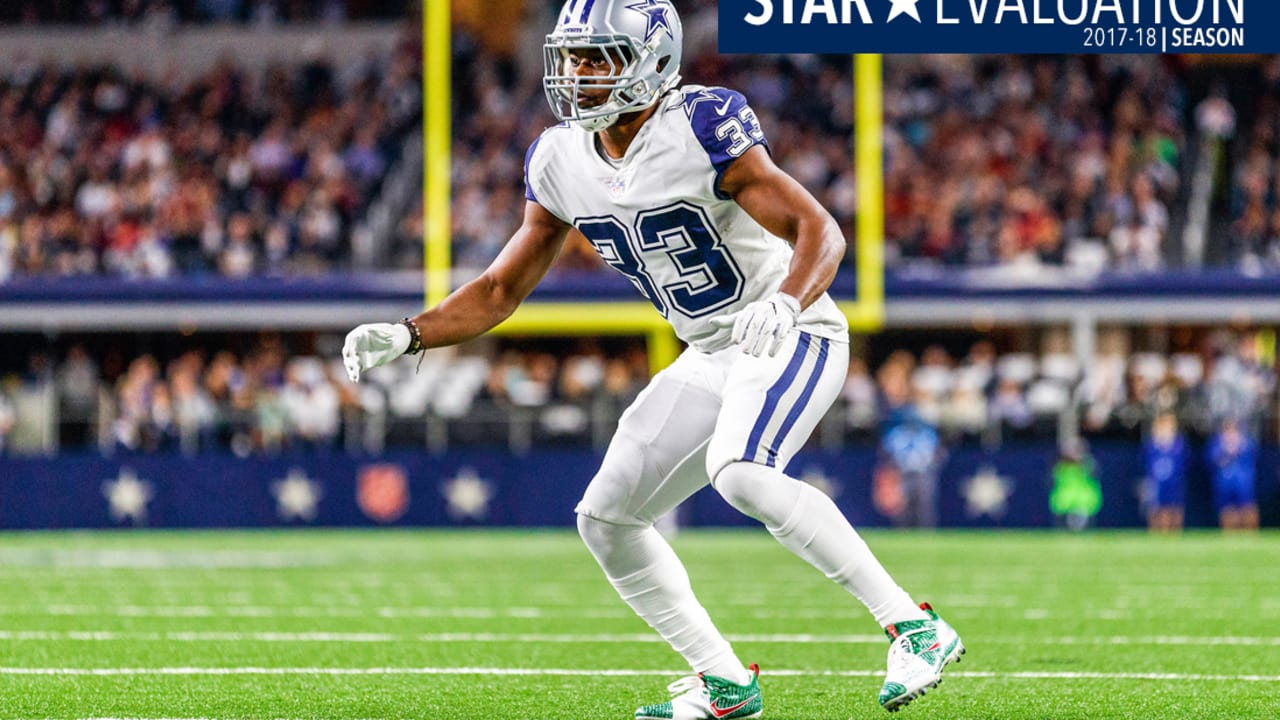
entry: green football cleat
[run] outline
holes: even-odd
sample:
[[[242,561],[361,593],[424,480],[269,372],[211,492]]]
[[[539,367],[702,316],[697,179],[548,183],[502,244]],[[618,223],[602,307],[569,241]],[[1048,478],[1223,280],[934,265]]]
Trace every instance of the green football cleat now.
[[[635,713],[636,720],[724,720],[746,718],[759,718],[762,713],[762,697],[758,682],[759,668],[755,663],[749,666],[752,676],[750,682],[744,685],[739,685],[719,677],[703,674],[683,678],[670,684],[667,689],[673,696],[671,700],[663,703],[641,707]]]
[[[958,662],[965,649],[954,629],[939,617],[926,602],[919,605],[930,618],[926,620],[903,621],[886,627],[885,632],[892,642],[888,655],[886,679],[879,695],[879,703],[890,712],[897,711],[941,682],[942,671],[952,661]]]

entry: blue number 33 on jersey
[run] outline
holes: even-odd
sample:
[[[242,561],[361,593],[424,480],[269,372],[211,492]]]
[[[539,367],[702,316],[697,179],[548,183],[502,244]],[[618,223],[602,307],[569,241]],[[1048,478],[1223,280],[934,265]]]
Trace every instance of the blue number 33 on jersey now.
[[[629,228],[613,215],[579,218],[573,224],[592,245],[605,262],[628,278],[665,318],[672,308],[690,318],[703,317],[734,304],[741,297],[744,283],[742,272],[714,229],[704,209],[683,200],[672,204],[637,214],[634,227]]]

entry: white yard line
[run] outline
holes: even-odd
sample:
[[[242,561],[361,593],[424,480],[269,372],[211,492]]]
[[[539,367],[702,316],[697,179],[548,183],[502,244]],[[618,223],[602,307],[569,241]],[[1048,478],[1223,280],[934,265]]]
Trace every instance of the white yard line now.
[[[603,633],[439,633],[417,634],[319,632],[278,632],[190,631],[144,632],[100,630],[60,631],[18,631],[0,630],[0,641],[74,641],[97,642],[133,641],[303,643],[317,642],[340,643],[384,643],[407,642],[438,643],[549,643],[553,644],[598,643],[662,643],[661,637],[652,633],[615,634]],[[1280,637],[1240,636],[1036,636],[1034,642],[1047,645],[1228,646],[1263,646],[1280,647]],[[730,634],[725,637],[732,642],[774,644],[860,644],[881,645],[887,642],[882,634]],[[984,644],[1022,644],[1028,640],[1021,636],[1004,635],[982,640]]]
[[[569,606],[558,608],[534,607],[444,607],[422,606],[394,607],[336,606],[172,605],[119,605],[99,606],[64,604],[23,606],[0,606],[0,615],[110,616],[133,617],[371,617],[394,618],[527,618],[536,619],[548,617],[573,618],[630,618],[634,615],[625,608],[577,608]]]
[[[629,619],[634,615],[625,607],[530,606],[522,607],[436,606],[291,605],[88,605],[52,603],[41,605],[16,605],[0,606],[0,615],[47,616],[189,617],[264,617],[443,618],[478,619],[508,618],[521,619],[576,619],[580,618]],[[820,608],[752,609],[741,607],[743,614],[754,619],[775,620],[802,620],[847,619],[858,616],[854,608]],[[1119,621],[1155,615],[1155,610],[1088,609],[1072,614],[1100,620]],[[1030,608],[1022,612],[1024,619],[1043,620],[1060,615],[1041,608]],[[1224,617],[1237,610],[1224,610],[1218,613],[1202,612],[1183,613],[1187,617],[1199,618]],[[981,617],[984,613],[962,607],[947,616],[963,618]],[[1265,611],[1263,615],[1275,615],[1275,611]]]
[[[146,668],[44,668],[0,667],[0,675],[45,676],[233,676],[240,675],[285,676],[309,675],[322,676],[457,675],[601,677],[676,676],[688,671],[672,670],[619,669],[519,668],[452,667],[381,667],[359,668],[309,667],[168,667]],[[1160,673],[1052,672],[950,671],[948,677],[1049,680],[1102,679],[1129,680],[1239,682],[1280,682],[1280,675],[1247,675]],[[878,677],[883,675],[883,669],[830,671],[779,669],[766,672],[769,677]]]
[[[48,569],[96,569],[105,568],[158,569],[165,570],[179,568],[208,569],[238,569],[312,567],[334,564],[339,558],[307,551],[286,552],[265,550],[238,551],[180,550],[171,551],[151,550],[44,550],[36,548],[2,548],[0,552],[0,563],[12,567]]]

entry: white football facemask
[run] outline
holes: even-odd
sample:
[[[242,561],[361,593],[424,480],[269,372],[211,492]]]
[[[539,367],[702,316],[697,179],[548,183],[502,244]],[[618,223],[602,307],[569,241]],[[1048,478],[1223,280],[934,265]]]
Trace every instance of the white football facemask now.
[[[563,7],[555,30],[547,36],[544,46],[544,91],[555,116],[593,133],[612,126],[622,114],[647,108],[680,81],[679,71],[682,49],[682,32],[678,16],[668,0],[568,0]],[[574,58],[603,58],[608,65],[608,74],[580,75],[573,63]],[[585,92],[606,90],[607,99],[591,105]]]

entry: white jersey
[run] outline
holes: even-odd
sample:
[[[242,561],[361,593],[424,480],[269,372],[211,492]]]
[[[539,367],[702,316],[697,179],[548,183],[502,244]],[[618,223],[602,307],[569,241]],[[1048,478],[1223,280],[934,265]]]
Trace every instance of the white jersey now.
[[[702,353],[729,346],[731,329],[713,326],[709,318],[735,313],[751,302],[766,299],[778,290],[789,269],[793,251],[789,243],[769,233],[719,189],[721,177],[734,160],[756,144],[769,148],[755,115],[740,93],[723,88],[690,85],[674,90],[659,101],[659,108],[642,126],[621,161],[610,161],[597,147],[594,134],[565,124],[549,128],[530,147],[525,160],[526,197],[579,230],[607,263],[627,277],[673,326],[677,336]],[[826,294],[800,314],[798,330],[845,343],[848,323]]]

